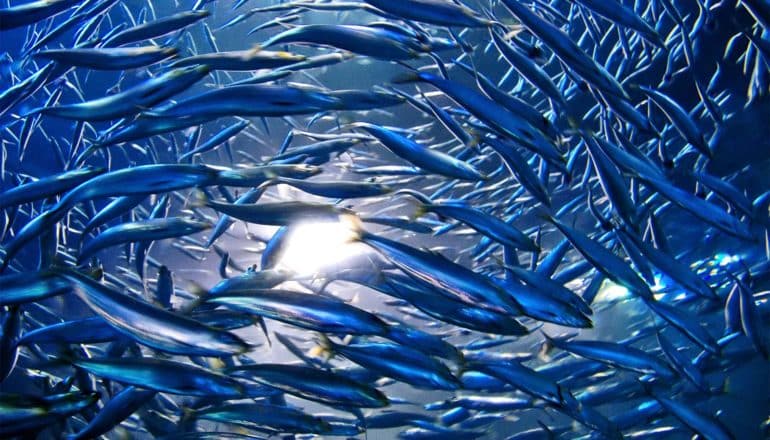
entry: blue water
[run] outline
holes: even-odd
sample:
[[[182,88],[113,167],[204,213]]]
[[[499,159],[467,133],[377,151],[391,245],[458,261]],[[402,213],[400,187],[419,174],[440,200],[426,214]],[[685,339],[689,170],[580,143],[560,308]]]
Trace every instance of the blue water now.
[[[472,52],[458,48],[420,55],[400,63],[359,55],[334,65],[295,72],[274,84],[301,84],[322,91],[348,89],[401,91],[445,108],[473,137],[495,132],[428,83],[400,84],[396,79],[416,69],[441,75],[435,60],[443,63],[451,80],[481,91],[474,78],[452,64],[458,57],[497,84],[500,89],[534,107],[553,128],[560,153],[570,160],[565,174],[519,144],[517,148],[549,192],[552,208],[547,208],[525,191],[491,148],[463,145],[433,116],[410,105],[276,117],[247,117],[249,126],[225,144],[195,157],[195,163],[238,169],[270,162],[292,129],[320,133],[364,133],[351,124],[362,122],[382,125],[471,164],[492,177],[487,181],[463,182],[435,174],[376,176],[374,181],[431,195],[436,202],[461,200],[509,222],[540,243],[540,254],[518,251],[518,266],[531,271],[565,238],[542,214],[556,215],[565,224],[597,239],[608,233],[602,245],[642,272],[590,211],[587,196],[617,225],[623,222],[601,186],[576,127],[646,156],[670,183],[727,213],[750,229],[752,240],[737,239],[676,205],[633,176],[622,177],[639,213],[639,236],[652,244],[647,224],[651,211],[664,232],[668,253],[711,286],[719,300],[707,300],[687,292],[653,266],[654,282],[648,282],[657,300],[672,305],[717,340],[725,335],[725,302],[738,276],[747,283],[755,302],[756,329],[768,348],[770,271],[767,262],[768,207],[760,199],[769,190],[770,126],[770,54],[765,46],[750,44],[746,32],[770,47],[766,17],[748,8],[769,9],[763,1],[669,0],[685,21],[680,27],[663,1],[620,1],[658,31],[669,54],[642,40],[640,35],[580,6],[584,1],[538,0],[536,9],[622,84],[630,97],[623,99],[649,121],[657,134],[644,133],[603,102],[594,83],[579,79],[569,61],[560,62],[548,46],[517,22],[500,1],[468,0],[461,2],[481,15],[488,11],[525,45],[535,45],[530,57],[551,77],[568,104],[568,116],[503,60],[486,30],[411,23],[394,16],[381,17],[360,10],[255,12],[237,25],[220,28],[240,13],[288,2],[251,0],[233,11],[234,1],[222,0],[203,4],[210,17],[150,42],[179,48],[179,57],[212,52],[204,26],[212,30],[219,52],[251,49],[292,25],[385,23],[464,43]],[[72,148],[79,123],[51,116],[26,116],[59,92],[58,105],[71,104],[115,94],[169,70],[168,61],[120,72],[77,68],[47,79],[39,90],[0,108],[0,191],[84,165],[105,167],[109,171],[156,163],[176,163],[198,133],[198,145],[238,120],[236,113],[177,131],[102,148],[79,165],[73,160],[117,124],[129,124],[136,114],[122,121],[85,121],[82,143]],[[667,411],[633,417],[636,409],[657,401],[635,385],[638,379],[651,382],[653,394],[665,396],[723,425],[735,439],[770,438],[770,366],[740,328],[738,336],[725,341],[719,353],[696,365],[706,377],[707,393],[680,377],[669,382],[612,366],[582,378],[549,377],[580,399],[618,384],[631,384],[632,396],[619,392],[594,407],[607,420],[636,419],[621,431],[632,438],[690,438],[697,432]],[[154,242],[148,249],[144,281],[135,274],[135,244],[111,246],[77,267],[100,268],[113,288],[144,301],[153,302],[159,266],[166,266],[174,277],[173,311],[183,313],[202,291],[259,263],[277,227],[236,222],[209,249],[204,245],[211,231]],[[532,369],[581,363],[581,358],[558,349],[544,351],[542,332],[585,340],[622,341],[665,361],[654,331],[657,327],[689,360],[697,359],[702,349],[656,315],[626,288],[605,279],[592,305],[592,329],[574,329],[521,316],[530,334],[475,353],[492,356],[517,355]],[[606,438],[535,398],[531,408],[493,413],[471,411],[463,423],[441,424],[442,410],[427,411],[424,405],[461,396],[528,396],[524,391],[422,390],[398,380],[371,382],[393,400],[406,402],[362,413],[367,417],[390,410],[420,412],[436,417],[434,425],[418,427],[405,418],[400,428],[372,429],[356,438],[472,438],[504,439],[546,424],[558,438]],[[81,390],[87,381],[101,394],[96,405],[28,431],[29,438],[59,438],[82,430],[125,384],[80,372],[68,383],[76,370],[60,361],[68,356],[105,358],[110,344],[45,344],[10,349],[16,336],[3,324],[3,365],[16,365],[0,385],[0,392],[39,396]],[[394,263],[364,244],[334,239],[339,230],[292,225],[278,264],[297,273],[280,287],[318,293],[325,281],[353,268],[372,274]],[[447,218],[428,214],[420,218],[434,233],[418,233],[366,223],[366,230],[422,250],[434,251],[477,273],[503,278],[503,249],[472,229]],[[185,410],[207,404],[192,396],[161,394],[103,435],[107,438],[173,438],[187,431],[248,433],[234,424],[187,420]],[[21,248],[1,276],[46,270],[49,265],[75,267],[83,224],[113,199],[99,198],[79,204],[53,227]],[[360,284],[333,282],[324,290],[365,311],[438,335],[456,347],[497,337],[439,321]],[[46,64],[27,49],[76,12],[70,9],[34,24],[0,32],[0,93],[4,96]],[[79,31],[88,28],[92,38],[103,37],[119,25],[127,27],[193,8],[193,1],[127,0],[53,38],[43,48],[72,48]],[[286,185],[272,185],[258,203],[296,201],[336,204],[360,215],[416,218],[414,200],[400,195],[340,200],[309,195]],[[311,181],[370,180],[354,171],[371,166],[409,164],[375,141],[370,141],[312,163],[324,170]],[[94,316],[94,312],[74,294],[23,303],[19,309],[0,305],[4,324],[16,313],[23,315],[20,334],[51,324]],[[692,148],[666,113],[635,86],[646,86],[661,92],[686,111],[713,151],[709,160]],[[233,331],[255,347],[236,362],[300,363],[297,357],[255,325]],[[59,194],[47,200],[38,199],[4,209],[0,246],[7,248],[23,227],[59,200]],[[571,248],[552,278],[583,297],[598,272],[591,266],[567,273],[585,258]],[[184,100],[250,77],[254,72],[216,71],[164,103]],[[216,223],[219,212],[192,204],[192,188],[172,192],[166,216],[190,216]],[[698,170],[730,185],[756,204],[750,216],[692,176]],[[291,336],[303,352],[312,352],[320,340],[317,333],[268,318],[267,331]],[[93,237],[113,225],[146,219],[162,194],[150,194],[136,207],[91,233]],[[284,402],[317,416],[335,414],[356,425],[355,414],[288,395]],[[154,357],[188,363],[201,361],[136,344],[123,357]],[[267,48],[309,56],[335,51],[330,46],[290,44]],[[224,203],[249,189],[211,187],[208,196]],[[298,19],[246,35],[253,27],[293,13]],[[698,82],[718,109],[718,118],[709,112],[695,88]],[[287,150],[316,142],[296,133]],[[357,367],[340,356],[329,361],[337,369]],[[464,364],[442,360],[460,378]],[[692,60],[683,46],[682,31],[691,42]],[[199,363],[217,372],[222,360]],[[550,438],[543,430],[529,438]],[[95,6],[101,1],[71,2]],[[328,6],[337,2],[305,2]]]

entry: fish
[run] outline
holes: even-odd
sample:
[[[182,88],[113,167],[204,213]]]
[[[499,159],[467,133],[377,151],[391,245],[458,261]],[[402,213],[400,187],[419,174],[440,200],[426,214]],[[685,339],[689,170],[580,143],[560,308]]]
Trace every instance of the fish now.
[[[434,0],[404,0],[392,2],[381,0],[365,0],[368,4],[386,13],[395,15],[404,19],[427,23],[439,26],[476,27],[486,27],[491,25],[491,21],[483,17],[464,5]]]
[[[336,299],[306,293],[284,290],[247,288],[218,294],[207,298],[206,302],[264,317],[281,321],[291,325],[319,332],[364,335],[387,335],[387,324],[376,316]]]
[[[324,336],[321,340],[320,350],[331,355],[338,354],[362,366],[375,370],[381,374],[404,382],[419,388],[443,390],[454,390],[459,388],[459,381],[444,364],[432,358],[413,348],[390,343],[377,343],[371,342],[343,345],[335,343]]]
[[[338,101],[332,97],[321,92],[317,92],[298,87],[255,84],[247,85],[231,86],[203,93],[180,101],[167,107],[143,113],[143,116],[150,118],[191,118],[195,120],[204,121],[226,116],[282,116],[298,114],[311,114],[334,107]],[[209,69],[206,65],[194,67],[188,67],[182,69]]]
[[[33,24],[45,19],[56,15],[76,5],[77,1],[69,0],[39,0],[35,1],[0,9],[0,31],[5,31]]]
[[[483,180],[487,178],[472,166],[456,159],[446,154],[423,146],[386,128],[370,124],[356,124],[355,126],[365,131],[374,137],[387,148],[395,154],[407,160],[420,168],[446,176],[467,180]]]
[[[210,16],[210,12],[205,10],[199,11],[185,11],[155,20],[140,24],[126,29],[116,33],[102,43],[103,47],[116,47],[131,43],[158,37],[165,35],[183,28]]]
[[[3,414],[0,420],[0,435],[15,436],[37,432],[58,421],[86,410],[97,402],[99,395],[95,393],[70,392],[70,393],[53,394],[42,397],[3,393],[0,405],[3,409]]]
[[[38,113],[62,118],[87,121],[93,121],[110,120],[133,115],[140,112],[143,108],[147,108],[165,100],[178,93],[185,90],[208,74],[210,70],[206,65],[175,69],[157,77],[148,80],[132,88],[117,94],[77,104],[41,108],[33,110],[32,114]]]
[[[281,51],[266,51],[257,48],[250,50],[223,52],[217,52],[209,54],[203,54],[177,59],[170,64],[170,68],[174,68],[197,65],[204,65],[214,70],[249,71],[264,69],[275,69],[305,61],[306,57]]]
[[[250,204],[229,204],[210,200],[205,194],[197,193],[195,203],[201,206],[206,206],[230,217],[250,223],[279,226],[283,226],[300,221],[326,221],[335,222],[342,218],[355,218],[355,213],[351,210],[330,204],[301,202],[285,202]]]
[[[407,60],[419,56],[421,52],[429,52],[430,48],[425,43],[415,39],[399,31],[371,26],[353,25],[315,24],[294,27],[278,34],[261,43],[260,47],[266,48],[280,44],[302,44],[325,45],[362,55],[385,60]]]
[[[49,176],[17,186],[16,187],[0,193],[0,209],[4,209],[32,202],[63,193],[89,180],[89,179],[105,172],[105,168],[87,166],[86,167],[54,175]]]
[[[155,396],[156,391],[139,389],[133,386],[128,386],[109,400],[109,401],[86,427],[81,430],[70,437],[72,440],[76,439],[87,438],[103,434],[112,429],[115,425],[129,416],[148,402]]]
[[[250,348],[241,338],[231,333],[210,327],[186,317],[158,308],[138,299],[128,296],[82,274],[72,271],[63,271],[58,275],[71,282],[78,297],[88,305],[90,309],[118,331],[148,346],[170,353],[206,356],[220,356],[245,352]],[[161,335],[159,329],[164,329]]]
[[[197,411],[189,416],[198,419],[209,420],[222,423],[229,423],[248,428],[255,428],[272,433],[288,432],[293,433],[308,433],[323,434],[331,431],[331,426],[328,422],[299,410],[283,406],[254,403],[246,404],[224,404]]]
[[[541,155],[556,166],[563,166],[564,159],[553,142],[539,129],[530,125],[527,121],[515,115],[490,99],[471,88],[459,83],[442,78],[426,72],[417,72],[396,78],[395,83],[426,82],[438,88],[460,104],[481,121],[502,135],[507,136],[534,152]]]
[[[389,401],[383,393],[376,389],[349,379],[344,375],[310,367],[263,363],[232,368],[228,370],[230,374],[257,382],[309,400],[341,407],[374,408],[381,408],[389,405]]]
[[[451,299],[471,305],[475,305],[501,312],[517,315],[521,314],[521,308],[514,298],[483,276],[464,267],[435,254],[424,252],[406,245],[366,232],[360,235],[362,241],[388,257],[390,261],[417,281],[433,287],[439,292]]]
[[[71,359],[72,365],[97,376],[123,383],[165,393],[199,396],[203,397],[213,395],[232,398],[237,398],[243,395],[243,387],[240,383],[221,374],[188,364],[172,361],[141,357],[128,359],[116,358]]]
[[[618,343],[599,341],[562,341],[550,337],[544,334],[547,342],[553,346],[580,356],[617,366],[641,373],[657,375],[664,379],[670,379],[674,378],[674,373],[668,365],[659,359],[639,349]]]
[[[107,229],[89,241],[85,243],[78,256],[81,261],[86,259],[103,249],[125,243],[142,241],[143,242],[186,236],[212,228],[211,223],[189,219],[173,218],[159,218],[136,222],[123,223]]]
[[[51,49],[39,51],[34,54],[35,57],[54,61],[60,64],[97,70],[124,70],[140,68],[164,61],[178,55],[178,48],[150,45],[141,47],[131,48],[94,48],[72,49]]]

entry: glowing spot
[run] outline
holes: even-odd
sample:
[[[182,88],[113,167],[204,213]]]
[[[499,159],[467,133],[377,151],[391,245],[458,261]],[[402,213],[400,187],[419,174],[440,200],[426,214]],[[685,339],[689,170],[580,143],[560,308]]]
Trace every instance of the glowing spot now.
[[[360,253],[359,249],[354,241],[356,237],[357,224],[353,221],[358,219],[343,219],[338,222],[303,223],[292,226],[289,232],[284,250],[279,261],[279,266],[302,275],[311,275],[326,267],[339,263]]]
[[[631,297],[631,293],[627,288],[623,286],[608,280],[605,280],[598,292],[595,300],[602,302],[613,302],[628,299]]]
[[[737,255],[721,254],[722,253],[715,255],[714,259],[720,267],[724,267],[729,265],[732,263],[738,262],[740,258]]]

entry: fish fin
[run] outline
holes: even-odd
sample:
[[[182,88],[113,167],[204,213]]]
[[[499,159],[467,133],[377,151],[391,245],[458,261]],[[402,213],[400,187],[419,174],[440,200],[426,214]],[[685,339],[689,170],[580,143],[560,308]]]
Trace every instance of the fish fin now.
[[[313,358],[322,357],[327,361],[334,357],[334,344],[325,334],[319,333],[318,336],[318,344],[314,347],[308,352],[308,356]]]
[[[271,339],[269,335],[269,332],[266,326],[266,322],[264,318],[263,317],[259,317],[257,321],[265,336],[269,347],[272,347],[272,343]]]
[[[181,414],[179,424],[182,424],[196,419],[196,413],[195,409],[184,405],[180,405]]]
[[[554,347],[552,338],[547,334],[541,330],[541,332],[545,339],[541,346],[541,347],[538,353],[538,357],[542,360],[549,360],[549,353]]]
[[[422,217],[428,212],[427,205],[423,203],[418,203],[413,214],[410,216],[410,220],[415,220]]]
[[[203,191],[199,189],[195,189],[191,194],[189,199],[188,206],[198,208],[207,206],[209,202],[209,198]]]
[[[48,107],[39,107],[34,109],[33,109],[26,112],[20,115],[19,118],[21,119],[37,115],[43,113],[47,110],[48,110]]]

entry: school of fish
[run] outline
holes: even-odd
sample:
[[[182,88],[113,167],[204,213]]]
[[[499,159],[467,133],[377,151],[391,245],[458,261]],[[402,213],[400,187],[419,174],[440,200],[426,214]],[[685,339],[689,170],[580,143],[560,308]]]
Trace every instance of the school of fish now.
[[[311,439],[315,438],[422,439],[770,439],[770,4],[765,0],[392,0],[5,0],[0,9],[0,438]]]

